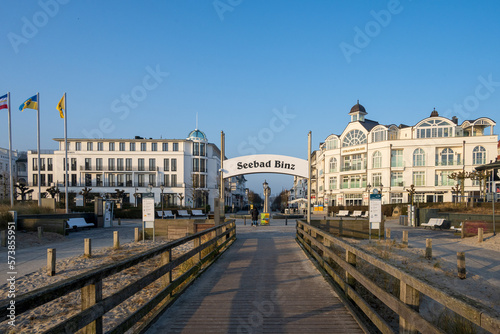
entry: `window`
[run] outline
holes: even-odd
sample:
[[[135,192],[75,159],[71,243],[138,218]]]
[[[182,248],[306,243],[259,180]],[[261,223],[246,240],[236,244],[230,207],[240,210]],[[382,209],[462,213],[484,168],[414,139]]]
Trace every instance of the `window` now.
[[[119,151],[125,151],[125,142],[120,142],[119,145]]]
[[[403,150],[399,150],[392,150],[391,153],[391,167],[404,167],[403,154]]]
[[[33,158],[32,161],[32,167],[33,171],[37,171],[38,169],[38,160],[37,158]]]
[[[144,176],[146,175],[142,174],[138,174],[138,186],[140,187],[144,187],[145,185],[145,181]]]
[[[46,178],[45,174],[41,174],[40,177],[40,185],[42,186],[46,186]]]
[[[33,174],[33,186],[38,186],[38,174]]]
[[[372,137],[372,142],[378,142],[387,140],[387,130],[383,129],[379,129],[371,133]]]
[[[157,151],[157,143],[155,142],[156,143],[151,143],[151,150],[153,151]]]
[[[96,186],[101,186],[103,185],[102,176],[101,174],[96,174]]]
[[[172,143],[172,150],[174,151],[178,151],[179,149],[179,144],[177,143]]]
[[[366,136],[362,131],[355,129],[357,130],[351,130],[351,131],[347,133],[343,140],[342,147],[354,146],[356,145],[365,144],[366,142]]]
[[[96,158],[96,170],[98,171],[102,171],[103,169],[103,162],[102,158]]]
[[[355,171],[359,170],[366,169],[365,155],[363,154],[356,154],[352,155],[343,157],[344,161],[342,171]]]
[[[425,186],[425,172],[423,171],[414,171],[413,174],[413,185],[416,186]]]
[[[200,143],[200,156],[206,156],[206,144],[204,143]]]
[[[126,170],[128,171],[132,171],[132,159],[130,158],[126,158],[125,162],[126,164]]]
[[[330,173],[338,171],[337,170],[337,159],[333,157],[331,159],[330,157],[329,165],[329,169]]]
[[[77,186],[77,175],[75,174],[71,174],[71,186]]]
[[[97,151],[103,151],[103,144],[102,142],[98,142],[97,145]]]
[[[172,160],[171,158],[171,171],[177,171],[177,161],[174,157]]]
[[[113,142],[109,142],[109,151],[115,151],[115,143]]]
[[[348,206],[358,206],[362,205],[362,194],[345,194],[345,204]]]
[[[456,180],[450,178],[450,177],[454,171],[437,171],[435,176],[436,186],[455,186],[457,182]]]
[[[391,186],[396,187],[400,187],[404,186],[403,177],[403,173],[401,172],[392,172],[391,175]]]
[[[382,184],[382,173],[373,173],[372,176],[372,186],[375,187],[380,187]]]
[[[144,158],[139,158],[138,161],[138,170],[140,171],[144,171],[145,169],[145,167]]]
[[[149,171],[155,171],[156,169],[156,159],[152,158],[150,158],[149,161]]]
[[[422,148],[418,148],[414,151],[413,156],[413,165],[414,167],[421,166],[425,166],[425,153]]]
[[[93,143],[91,142],[87,142],[87,151],[93,151]]]
[[[75,142],[75,151],[81,151],[81,142]]]
[[[135,151],[135,148],[136,146],[134,142],[131,142],[129,146],[129,150],[131,151]]]
[[[41,171],[45,171],[45,158],[40,158],[40,169]]]
[[[326,141],[326,149],[329,150],[338,148],[338,140],[337,138],[333,138]]]
[[[152,187],[156,186],[156,184],[155,175],[153,174],[149,174],[149,178],[148,182],[149,180],[148,185],[154,186]]]
[[[337,177],[330,177],[329,180],[329,190],[333,190],[337,189]]]
[[[71,169],[72,171],[76,171],[77,169],[77,159],[75,158],[71,158]]]
[[[47,182],[49,186],[52,186],[53,180],[53,174],[47,174]],[[65,175],[64,176],[65,178]]]
[[[391,203],[395,203],[393,204],[399,203],[403,203],[403,194],[401,193],[391,193]]]
[[[91,174],[85,174],[85,186],[89,187],[92,186],[92,178]]]
[[[382,168],[382,155],[380,151],[375,151],[373,155],[373,167],[371,168]]]
[[[53,158],[47,158],[47,170],[49,171],[53,171]]]
[[[200,176],[199,174],[199,187],[202,188],[206,188],[206,175],[201,174]]]
[[[117,177],[117,186],[119,187],[123,187],[124,185],[124,181],[123,174],[118,174]]]
[[[476,146],[473,150],[473,164],[476,165],[481,165],[486,163],[486,151],[484,147],[480,146]]]
[[[141,143],[140,147],[141,151],[147,151],[147,143]]]
[[[453,134],[453,129],[455,125],[446,121],[438,119],[432,119],[424,122],[417,127],[416,132],[417,138],[426,138],[447,137],[451,137]]]
[[[124,162],[123,158],[117,158],[117,170],[119,171],[123,171],[124,169]]]
[[[110,171],[114,171],[115,169],[115,159],[113,158],[108,158],[108,170]]]
[[[196,142],[193,142],[193,155],[198,156],[200,155],[200,149],[199,151],[200,143]]]
[[[164,171],[169,171],[169,159],[164,159],[164,168],[163,166]]]
[[[162,151],[168,151],[168,143],[162,143]]]
[[[200,170],[200,159],[196,158],[193,158],[193,172],[199,172]]]
[[[206,164],[207,160],[203,159],[200,159],[200,172],[204,172],[203,173],[207,172]]]
[[[115,179],[115,175],[113,174],[109,174],[108,179],[109,186],[112,187],[116,186]]]
[[[129,186],[133,186],[132,178],[132,174],[126,174],[125,177],[126,186],[131,187]]]
[[[170,175],[166,174],[164,174],[164,180],[163,185],[166,187],[170,187]]]
[[[439,160],[438,165],[447,166],[452,166],[454,163],[454,151],[450,148],[446,148],[441,151]]]
[[[177,187],[177,176],[176,174],[172,174],[171,177],[171,181],[170,186],[173,187]]]
[[[90,169],[91,171],[91,158],[85,158],[85,170],[89,171]]]

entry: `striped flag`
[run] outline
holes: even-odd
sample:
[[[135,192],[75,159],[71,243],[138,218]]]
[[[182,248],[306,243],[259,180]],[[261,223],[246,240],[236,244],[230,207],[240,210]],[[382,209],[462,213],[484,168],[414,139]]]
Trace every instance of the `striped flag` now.
[[[7,99],[8,95],[6,94],[0,97],[0,109],[7,109],[8,107],[8,103]]]

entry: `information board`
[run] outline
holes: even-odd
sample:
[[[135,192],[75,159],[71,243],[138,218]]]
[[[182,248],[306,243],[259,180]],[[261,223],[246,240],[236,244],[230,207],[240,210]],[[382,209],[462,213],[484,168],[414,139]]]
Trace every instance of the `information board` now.
[[[145,222],[154,222],[155,216],[155,203],[154,198],[146,197],[147,198],[143,198],[142,202],[143,210],[142,209],[143,216],[142,220]]]
[[[370,195],[369,218],[372,230],[373,229],[378,229],[380,228],[380,224],[382,220],[382,207],[381,194],[370,194]]]

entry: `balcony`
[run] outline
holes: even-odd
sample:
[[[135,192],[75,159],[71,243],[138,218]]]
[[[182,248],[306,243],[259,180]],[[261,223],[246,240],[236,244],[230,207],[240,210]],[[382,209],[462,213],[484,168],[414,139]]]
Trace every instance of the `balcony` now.
[[[464,163],[460,160],[440,160],[442,161],[436,160],[436,166],[462,166],[463,164]]]
[[[404,187],[404,182],[402,181],[391,181],[391,187]]]
[[[122,171],[129,172],[155,172],[160,171],[160,167],[155,167],[154,169],[150,168],[147,171],[145,167],[139,166],[126,166],[125,168],[122,166],[114,167],[116,166],[86,166],[82,165],[78,167],[80,171],[97,172],[117,172],[115,171],[124,172]]]
[[[366,167],[366,163],[362,163],[364,164],[358,164],[350,166],[345,166],[341,167],[341,172],[352,171],[359,171],[366,170],[367,166]]]

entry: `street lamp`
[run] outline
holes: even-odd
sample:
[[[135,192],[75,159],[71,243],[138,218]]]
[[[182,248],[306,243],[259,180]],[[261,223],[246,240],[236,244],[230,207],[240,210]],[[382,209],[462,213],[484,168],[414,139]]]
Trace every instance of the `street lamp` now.
[[[366,191],[368,194],[368,205],[371,205],[369,204],[370,198],[370,191],[372,186],[370,186],[372,185],[368,183],[366,187]]]
[[[137,196],[138,192],[138,188],[136,186],[134,195],[135,199],[135,205],[137,208],[137,198],[138,194]]]
[[[152,192],[153,187],[152,184],[148,184],[147,188],[149,193],[151,194]]]
[[[265,180],[263,184],[264,196],[264,209],[263,211],[267,213],[268,211],[268,202],[269,186],[266,180]]]
[[[163,216],[164,218],[163,212],[164,214],[164,196],[163,194],[164,190],[164,186],[163,182],[160,186],[161,192],[161,197],[162,213],[162,218],[160,219],[164,219]]]

